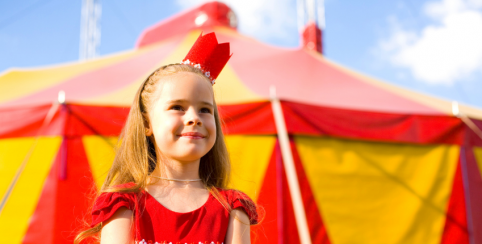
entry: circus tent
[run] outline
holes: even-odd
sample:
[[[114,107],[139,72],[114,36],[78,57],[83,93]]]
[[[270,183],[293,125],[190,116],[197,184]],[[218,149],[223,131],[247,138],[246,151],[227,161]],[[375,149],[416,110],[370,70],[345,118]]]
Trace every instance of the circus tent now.
[[[245,192],[266,209],[266,218],[261,225],[253,227],[253,240],[257,243],[393,243],[482,243],[482,132],[482,110],[409,91],[347,69],[306,48],[288,49],[266,45],[236,32],[234,14],[225,4],[213,2],[179,14],[148,29],[141,35],[135,49],[89,61],[32,69],[11,69],[0,75],[0,243],[71,243],[91,203],[91,189],[100,186],[113,159],[115,145],[135,93],[141,82],[160,65],[180,62],[200,34],[215,31],[219,42],[230,42],[233,55],[214,85],[216,101],[225,124],[224,130],[233,166],[231,186]],[[286,142],[280,131],[286,129]]]

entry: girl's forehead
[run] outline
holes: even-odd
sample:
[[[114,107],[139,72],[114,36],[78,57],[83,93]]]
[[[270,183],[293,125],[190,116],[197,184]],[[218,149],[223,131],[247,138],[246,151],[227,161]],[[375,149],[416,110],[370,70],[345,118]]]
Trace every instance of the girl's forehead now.
[[[214,94],[212,86],[209,81],[197,74],[189,72],[181,72],[163,78],[159,83],[161,87],[159,87],[159,100],[163,101],[178,100],[198,101],[200,100],[208,102],[212,104],[214,99]]]

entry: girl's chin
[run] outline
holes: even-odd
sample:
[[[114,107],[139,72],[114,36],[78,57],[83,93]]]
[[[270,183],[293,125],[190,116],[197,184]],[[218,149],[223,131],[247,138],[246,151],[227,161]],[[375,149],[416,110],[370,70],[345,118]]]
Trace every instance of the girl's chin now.
[[[197,158],[193,158],[189,157],[190,158],[186,158],[178,157],[180,158],[175,158],[176,161],[179,162],[183,164],[187,164],[196,162],[200,162],[200,158],[202,157]]]
[[[209,145],[187,142],[189,143],[179,143],[180,141],[175,145],[171,145],[167,147],[163,148],[159,148],[161,151],[168,152],[164,154],[167,158],[173,159],[177,161],[183,161],[190,162],[198,160],[203,156],[207,154],[212,147],[207,146]]]
[[[174,159],[178,161],[190,162],[199,160],[202,156],[203,156],[208,152],[201,151],[194,150],[190,151],[187,151],[181,152],[172,157]]]

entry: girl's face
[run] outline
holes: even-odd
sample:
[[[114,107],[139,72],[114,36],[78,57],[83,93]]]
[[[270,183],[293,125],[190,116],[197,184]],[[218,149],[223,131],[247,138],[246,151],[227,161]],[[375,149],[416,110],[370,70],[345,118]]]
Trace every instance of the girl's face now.
[[[182,72],[163,78],[160,82],[156,96],[149,112],[149,126],[146,135],[149,136],[154,135],[156,145],[164,157],[181,162],[192,162],[198,160],[208,152],[214,145],[216,138],[216,128],[214,116],[214,107],[213,90],[210,83],[198,75],[190,72]]]

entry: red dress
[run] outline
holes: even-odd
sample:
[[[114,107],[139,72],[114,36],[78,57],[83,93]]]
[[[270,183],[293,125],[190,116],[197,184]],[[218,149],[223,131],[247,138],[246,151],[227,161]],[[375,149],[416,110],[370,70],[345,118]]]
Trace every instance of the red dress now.
[[[210,193],[208,199],[204,205],[197,209],[186,213],[180,213],[172,211],[166,208],[146,191],[142,191],[139,193],[130,193],[104,192],[97,198],[92,211],[92,219],[91,228],[99,223],[107,220],[121,207],[126,207],[134,212],[135,230],[135,240],[136,244],[190,243],[198,244],[200,243],[224,243],[229,221],[229,211]],[[239,191],[218,189],[220,194],[226,201],[230,205],[231,209],[241,209],[246,212],[250,220],[250,224],[256,224],[258,220],[258,216],[256,211],[254,202],[246,195]]]

